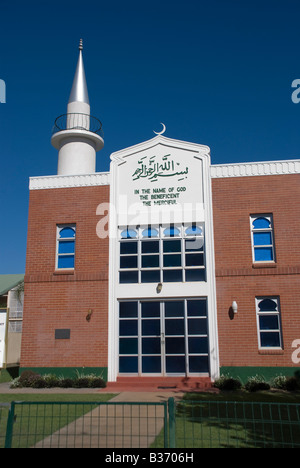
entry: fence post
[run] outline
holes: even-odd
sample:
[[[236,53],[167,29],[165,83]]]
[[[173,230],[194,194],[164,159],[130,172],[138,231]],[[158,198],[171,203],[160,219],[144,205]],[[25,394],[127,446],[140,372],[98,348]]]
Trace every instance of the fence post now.
[[[13,401],[12,400],[11,405],[9,412],[7,423],[6,433],[5,444],[5,448],[11,448],[12,446],[13,431],[13,427],[15,415],[15,402]]]
[[[176,448],[176,443],[175,424],[175,401],[173,397],[172,397],[168,399],[169,419],[169,447],[172,448]]]

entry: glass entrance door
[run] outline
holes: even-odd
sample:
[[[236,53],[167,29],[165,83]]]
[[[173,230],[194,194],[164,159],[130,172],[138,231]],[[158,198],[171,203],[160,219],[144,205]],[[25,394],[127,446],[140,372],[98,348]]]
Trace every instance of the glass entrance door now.
[[[205,374],[209,373],[209,350],[206,298],[194,299],[171,300],[161,301],[132,301],[120,302],[120,315],[119,362],[119,374],[170,376],[171,375],[186,375]]]

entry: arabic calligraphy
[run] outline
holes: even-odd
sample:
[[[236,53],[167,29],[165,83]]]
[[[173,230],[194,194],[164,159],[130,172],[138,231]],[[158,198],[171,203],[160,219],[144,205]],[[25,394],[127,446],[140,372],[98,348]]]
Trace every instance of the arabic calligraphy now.
[[[180,163],[177,162],[170,158],[171,154],[167,154],[161,158],[161,162],[157,161],[157,156],[153,156],[149,158],[146,156],[142,157],[138,162],[139,166],[132,175],[134,181],[142,178],[146,178],[152,182],[156,182],[161,177],[172,177],[177,176],[179,181],[186,179],[189,170],[187,166],[184,170],[180,170]]]

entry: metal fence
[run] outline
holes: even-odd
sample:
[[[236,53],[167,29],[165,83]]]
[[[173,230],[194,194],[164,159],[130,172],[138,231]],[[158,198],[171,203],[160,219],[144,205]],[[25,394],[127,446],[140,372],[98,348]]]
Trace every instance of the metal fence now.
[[[177,405],[176,416],[176,447],[181,448],[300,448],[300,404],[243,402],[193,401],[182,401]]]
[[[0,448],[169,448],[300,448],[300,404],[204,401],[181,401],[176,403],[171,397],[167,402],[154,403],[136,402],[82,402],[13,402],[9,405],[0,405]]]
[[[83,402],[12,402],[7,420],[6,433],[2,438],[2,447],[9,448],[144,448],[156,445],[157,435],[163,433],[163,445],[167,445],[167,402],[155,403]],[[0,425],[0,434],[5,430]]]

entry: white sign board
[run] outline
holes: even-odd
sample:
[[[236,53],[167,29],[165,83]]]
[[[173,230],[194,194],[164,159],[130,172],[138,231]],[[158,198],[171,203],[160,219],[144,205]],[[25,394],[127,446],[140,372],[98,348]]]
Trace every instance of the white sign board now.
[[[4,367],[3,366],[5,362],[6,357],[5,356],[5,343],[6,333],[7,313],[7,309],[0,309],[0,369]]]
[[[187,214],[191,218],[195,218],[195,210],[203,209],[203,166],[201,157],[194,151],[188,151],[184,149],[162,145],[156,146],[136,153],[126,155],[118,168],[117,187],[118,192],[117,203],[117,212],[119,217],[118,224],[134,224],[134,220],[151,224],[159,222],[166,222],[171,217],[170,221],[182,221]]]

